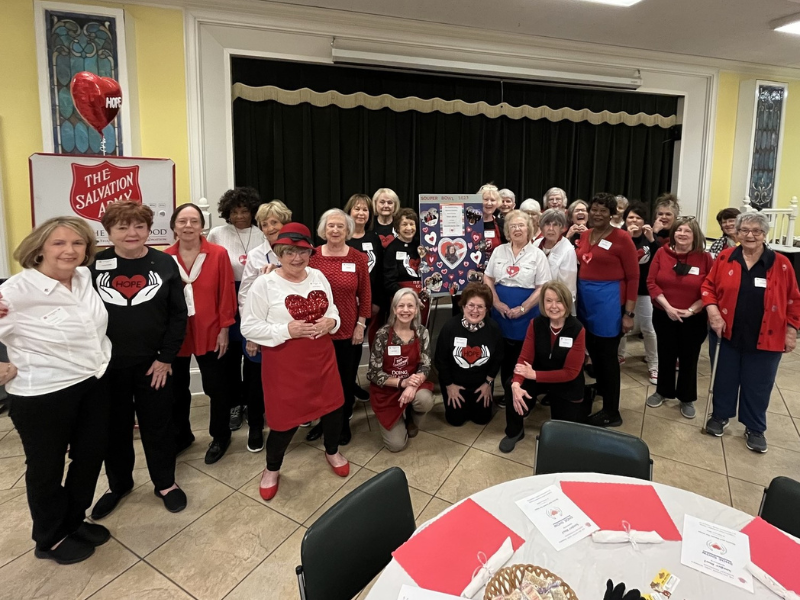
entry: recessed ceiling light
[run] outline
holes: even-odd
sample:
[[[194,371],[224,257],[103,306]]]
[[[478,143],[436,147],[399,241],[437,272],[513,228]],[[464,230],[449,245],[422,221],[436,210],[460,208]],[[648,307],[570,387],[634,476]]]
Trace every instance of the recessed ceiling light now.
[[[800,35],[800,14],[796,14],[775,20],[770,23],[771,28],[776,31],[799,35]]]
[[[584,1],[604,4],[623,7],[629,7],[641,1],[642,0],[582,0]]]

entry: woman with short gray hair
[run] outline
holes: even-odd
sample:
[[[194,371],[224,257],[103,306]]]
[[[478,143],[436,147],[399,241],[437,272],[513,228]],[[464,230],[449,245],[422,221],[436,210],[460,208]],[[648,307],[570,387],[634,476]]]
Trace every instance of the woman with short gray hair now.
[[[498,208],[499,212],[503,215],[505,215],[515,209],[516,203],[515,194],[511,190],[503,188],[505,189],[500,190],[499,193],[501,200],[500,204]]]
[[[552,187],[544,194],[542,203],[544,209],[555,208],[563,210],[566,210],[568,203],[568,198],[566,193],[562,188]]]
[[[567,218],[563,211],[556,209],[548,209],[540,216],[540,225],[543,237],[536,239],[533,243],[547,256],[552,278],[565,284],[571,293],[574,313],[577,290],[577,280],[578,264],[573,244],[564,235],[568,225]]]
[[[737,412],[738,398],[738,419],[745,427],[746,446],[753,451],[763,453],[767,451],[766,430],[766,413],[782,353],[795,350],[800,317],[800,293],[793,267],[786,257],[771,250],[765,243],[770,221],[761,212],[739,214],[736,221],[736,231],[740,246],[723,250],[718,256],[702,286],[702,300],[707,310],[711,329],[710,344],[713,366],[714,348],[719,343],[718,363],[713,392],[713,409],[706,425],[706,433],[719,437]]]

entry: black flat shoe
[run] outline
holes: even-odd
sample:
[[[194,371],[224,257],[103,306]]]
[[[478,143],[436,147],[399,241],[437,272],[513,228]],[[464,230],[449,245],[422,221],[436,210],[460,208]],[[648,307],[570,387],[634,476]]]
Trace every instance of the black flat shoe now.
[[[312,427],[306,436],[306,441],[315,441],[321,438],[323,434],[323,429],[321,424],[317,424],[316,426]]]
[[[357,385],[356,385],[354,389],[354,395],[358,400],[365,401],[369,399],[369,391]]]
[[[119,493],[110,491],[105,493],[96,503],[91,512],[91,518],[94,520],[99,520],[104,518],[114,511],[120,501],[132,491],[132,489]]]
[[[49,559],[64,565],[79,563],[89,558],[95,551],[94,546],[68,536],[55,549],[49,550],[44,550],[36,548],[34,552],[35,556],[40,559]]]
[[[349,444],[351,440],[352,434],[348,423],[346,422],[344,426],[340,435],[339,442],[339,446],[345,446]]]
[[[231,439],[230,438],[222,441],[215,439],[210,443],[204,459],[205,464],[213,464],[222,458],[230,445]]]
[[[599,427],[618,427],[622,425],[623,421],[619,412],[611,413],[604,410],[601,410],[588,417],[588,424]]]
[[[188,502],[185,492],[180,487],[172,490],[165,495],[162,495],[158,490],[154,490],[155,495],[162,500],[167,510],[172,513],[176,513],[185,509]]]
[[[189,437],[180,438],[176,444],[176,457],[186,451],[194,443],[195,439],[194,435],[190,433]]]
[[[94,547],[99,546],[105,543],[109,540],[111,535],[109,530],[101,525],[91,523],[83,522],[75,532],[70,537],[79,541],[89,544]]]

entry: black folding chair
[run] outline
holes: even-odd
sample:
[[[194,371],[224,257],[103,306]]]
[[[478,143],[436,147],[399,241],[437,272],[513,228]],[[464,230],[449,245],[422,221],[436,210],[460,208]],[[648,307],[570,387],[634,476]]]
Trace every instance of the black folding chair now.
[[[779,476],[774,478],[764,492],[758,515],[774,526],[800,539],[800,482],[784,476]]]
[[[592,472],[632,477],[652,481],[652,462],[647,444],[638,437],[624,433],[582,424],[556,420],[546,422],[542,425],[541,432],[537,437],[535,468],[535,474],[543,474],[573,472]]]
[[[364,483],[333,506],[307,530],[301,545],[301,565],[296,568],[301,598],[305,600],[352,600],[391,560],[391,553],[410,538],[416,527],[406,476],[400,468],[392,467]]]

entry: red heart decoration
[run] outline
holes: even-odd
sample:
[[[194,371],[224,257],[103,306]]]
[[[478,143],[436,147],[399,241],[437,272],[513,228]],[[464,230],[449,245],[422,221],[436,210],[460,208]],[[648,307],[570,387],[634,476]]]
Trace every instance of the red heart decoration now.
[[[470,263],[469,261],[466,261],[462,264],[464,264],[464,267],[469,267]]]
[[[448,275],[448,277],[451,281],[455,279],[455,274],[452,273]]]
[[[586,264],[588,265],[591,262],[592,258],[592,253],[582,254],[582,261]]]
[[[480,347],[466,346],[462,348],[461,354],[463,359],[470,365],[474,364],[477,360],[481,358],[482,352]]]
[[[519,266],[514,265],[506,267],[506,271],[509,277],[515,277],[518,273],[520,269]]]
[[[440,268],[444,265],[443,264],[441,261],[438,261],[436,264],[437,267]]]
[[[444,269],[441,269],[441,274],[443,275],[447,274],[448,270],[446,268],[442,268]]]
[[[312,323],[323,317],[329,306],[328,299],[324,291],[317,290],[310,292],[307,298],[294,294],[287,296],[285,300],[285,305],[292,318],[296,320],[303,320],[309,323]]]
[[[415,259],[409,259],[409,266],[414,272],[418,273],[418,272],[420,261],[419,257]]]
[[[431,253],[430,253],[426,255],[426,259],[429,264],[432,265],[433,265],[436,259],[436,255]]]
[[[70,91],[74,106],[85,121],[102,135],[105,127],[112,122],[119,112],[122,104],[122,93],[119,83],[113,79],[106,77],[101,77],[90,72],[84,71],[76,74],[73,78],[70,85]]]
[[[124,296],[129,300],[148,284],[146,280],[142,275],[136,275],[130,278],[120,275],[115,277],[111,283],[112,287]]]
[[[479,243],[481,239],[481,237],[479,233],[476,232],[472,234],[472,237],[473,243]]]

